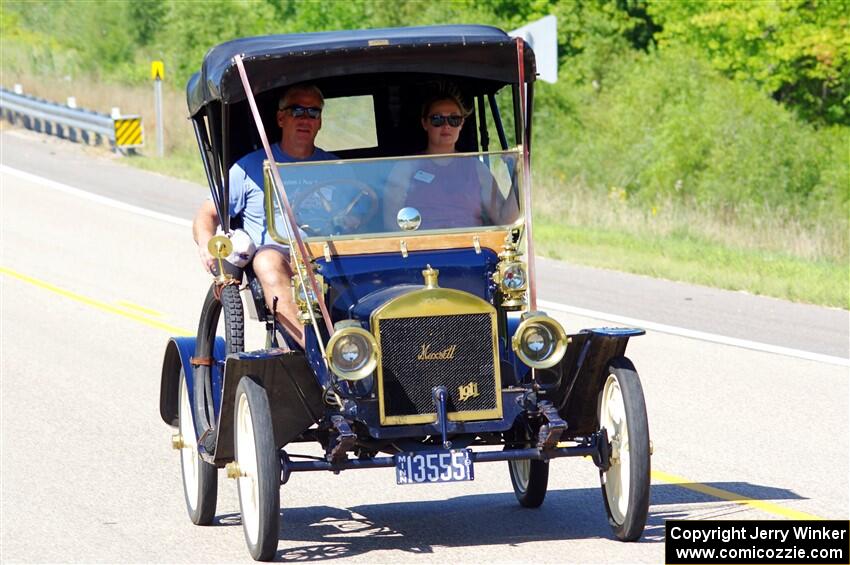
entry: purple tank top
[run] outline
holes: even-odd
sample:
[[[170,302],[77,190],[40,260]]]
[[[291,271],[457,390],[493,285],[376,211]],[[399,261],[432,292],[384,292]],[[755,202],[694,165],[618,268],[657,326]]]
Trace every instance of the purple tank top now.
[[[446,165],[439,164],[433,160],[421,160],[412,176],[404,205],[416,208],[420,213],[422,220],[420,229],[437,229],[479,226],[483,225],[480,179],[477,170],[477,163],[472,159],[453,159]]]

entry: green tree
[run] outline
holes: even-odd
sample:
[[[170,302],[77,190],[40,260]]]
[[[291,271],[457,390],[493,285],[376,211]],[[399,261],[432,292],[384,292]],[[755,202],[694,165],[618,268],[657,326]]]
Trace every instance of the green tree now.
[[[715,68],[735,79],[752,81],[780,101],[793,107],[806,119],[830,123],[850,124],[850,32],[850,0],[763,0],[758,2],[687,0],[652,0],[648,6],[649,15],[664,28],[655,36],[662,49],[679,44],[689,44],[699,49]]]
[[[166,14],[162,20],[164,28],[157,38],[157,46],[167,68],[174,69],[175,81],[184,85],[189,76],[200,68],[205,53],[214,46],[235,38],[280,32],[274,28],[281,26],[274,17],[274,11],[268,3],[248,0],[206,0],[202,2],[189,2],[181,0],[166,0]]]
[[[156,35],[160,30],[164,20],[168,12],[168,7],[164,0],[137,0],[130,3],[128,7],[128,14],[131,19],[132,24],[136,41],[139,46],[146,46],[152,43]]]
[[[86,2],[2,2],[2,10],[4,17],[16,22],[20,30],[12,35],[22,39],[33,52],[34,62],[45,66],[48,71],[65,73],[90,72],[97,76],[109,75],[133,60],[136,44],[129,21],[129,3],[104,0],[91,0]],[[63,61],[61,68],[57,68],[56,61]]]

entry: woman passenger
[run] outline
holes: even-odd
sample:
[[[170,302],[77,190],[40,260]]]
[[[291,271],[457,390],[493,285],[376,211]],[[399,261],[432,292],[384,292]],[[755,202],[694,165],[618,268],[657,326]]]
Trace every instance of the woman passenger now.
[[[412,207],[418,210],[422,219],[420,229],[458,228],[512,223],[518,216],[518,206],[515,198],[504,198],[488,168],[475,156],[460,158],[429,158],[405,161],[396,166],[389,177],[384,204],[384,225],[387,230],[397,230],[397,212],[404,207]],[[421,124],[427,135],[426,155],[450,155],[457,152],[456,145],[465,120],[469,113],[454,90],[449,88],[427,100],[422,109]]]

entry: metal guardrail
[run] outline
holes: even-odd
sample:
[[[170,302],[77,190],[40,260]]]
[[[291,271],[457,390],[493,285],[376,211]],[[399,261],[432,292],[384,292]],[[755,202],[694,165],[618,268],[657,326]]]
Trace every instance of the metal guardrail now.
[[[128,146],[120,141],[116,146],[116,122],[138,121],[138,127],[141,132],[141,119],[137,116],[122,116],[115,118],[108,115],[84,109],[74,108],[0,88],[0,116],[15,124],[19,123],[28,129],[68,139],[97,145],[107,140],[112,147]],[[137,138],[141,140],[141,133]]]

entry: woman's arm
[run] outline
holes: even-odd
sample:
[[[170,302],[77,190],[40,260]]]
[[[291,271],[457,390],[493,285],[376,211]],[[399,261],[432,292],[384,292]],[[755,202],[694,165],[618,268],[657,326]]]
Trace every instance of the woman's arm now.
[[[482,204],[484,212],[493,225],[504,225],[513,223],[517,218],[519,213],[519,209],[516,196],[512,190],[509,194],[507,198],[503,197],[499,185],[487,167],[482,164],[478,168],[479,179],[482,189]]]

